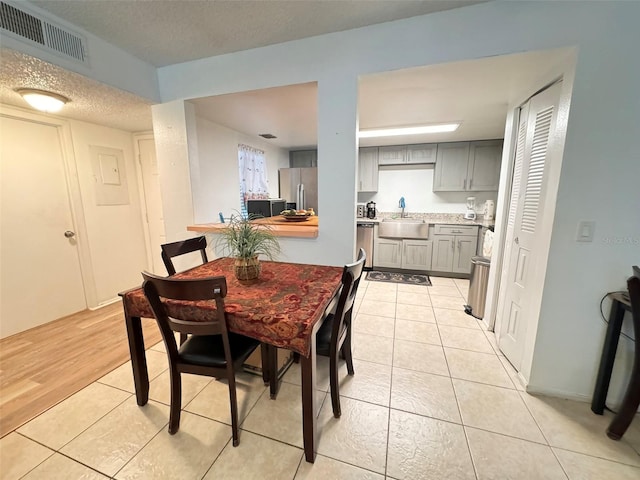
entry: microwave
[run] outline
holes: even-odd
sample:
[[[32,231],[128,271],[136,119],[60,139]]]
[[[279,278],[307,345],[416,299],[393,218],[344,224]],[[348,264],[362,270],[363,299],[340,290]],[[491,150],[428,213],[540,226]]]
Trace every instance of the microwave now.
[[[265,217],[270,217],[279,215],[285,209],[286,201],[283,199],[249,199],[247,202],[247,214]]]

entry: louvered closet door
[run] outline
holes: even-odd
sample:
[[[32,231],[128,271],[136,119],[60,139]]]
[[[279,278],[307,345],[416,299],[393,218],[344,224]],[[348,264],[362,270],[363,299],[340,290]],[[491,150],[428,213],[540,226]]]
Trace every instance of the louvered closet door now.
[[[540,287],[535,280],[544,266],[538,266],[540,221],[543,215],[545,205],[547,154],[550,140],[555,127],[561,83],[557,83],[533,97],[521,110],[512,184],[512,190],[507,221],[504,258],[509,260],[504,264],[502,275],[503,288],[498,303],[497,322],[500,322],[499,345],[501,350],[517,370],[520,370],[528,326],[532,322],[530,305],[532,297],[540,294],[534,290]]]

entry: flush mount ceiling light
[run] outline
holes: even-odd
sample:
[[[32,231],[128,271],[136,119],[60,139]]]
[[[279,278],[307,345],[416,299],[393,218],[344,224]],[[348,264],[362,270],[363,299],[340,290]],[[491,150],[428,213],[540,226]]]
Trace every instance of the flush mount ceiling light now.
[[[32,107],[43,112],[52,113],[60,111],[65,104],[70,101],[68,98],[61,95],[43,90],[26,88],[22,88],[16,90]]]
[[[358,138],[367,138],[391,136],[407,135],[431,133],[446,133],[455,131],[460,125],[460,123],[453,123],[449,124],[442,124],[418,126],[397,128],[362,130],[358,132]]]

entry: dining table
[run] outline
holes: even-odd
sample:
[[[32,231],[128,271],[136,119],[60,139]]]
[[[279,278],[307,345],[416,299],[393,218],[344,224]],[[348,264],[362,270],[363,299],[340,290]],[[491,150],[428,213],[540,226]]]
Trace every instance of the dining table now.
[[[275,347],[287,349],[299,354],[300,358],[302,391],[302,423],[305,460],[314,463],[318,437],[315,388],[316,376],[316,334],[328,312],[332,307],[341,285],[342,267],[270,261],[260,261],[261,271],[258,279],[248,282],[237,280],[233,273],[234,258],[222,257],[176,274],[171,278],[182,279],[193,279],[224,275],[227,281],[227,294],[225,298],[225,315],[229,331],[259,340],[266,348],[262,348],[264,382],[270,374],[267,359]],[[119,293],[122,299],[134,380],[137,403],[142,406],[148,402],[149,382],[144,345],[141,318],[155,318],[141,287]],[[172,315],[203,321],[207,321],[215,315],[215,305],[210,302],[183,302]]]

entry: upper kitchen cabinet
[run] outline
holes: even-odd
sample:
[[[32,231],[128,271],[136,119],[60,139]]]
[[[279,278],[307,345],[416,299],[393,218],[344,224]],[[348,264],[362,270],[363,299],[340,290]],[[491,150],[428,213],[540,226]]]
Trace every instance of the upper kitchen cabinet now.
[[[296,168],[317,167],[317,150],[299,150],[295,151],[289,151],[289,166],[292,168]]]
[[[358,164],[357,192],[377,192],[378,188],[378,173],[379,151],[378,147],[364,147],[359,149]]]
[[[502,140],[492,140],[488,141],[462,142],[438,144],[437,156],[434,175],[433,191],[497,191],[498,187],[502,147]]]
[[[468,181],[467,190],[472,191],[497,191],[498,189],[502,152],[502,147],[503,141],[479,141],[470,143],[468,175]]]
[[[389,146],[379,147],[379,165],[390,165],[415,164],[434,163],[436,159],[437,144],[415,144],[409,145]]]
[[[406,148],[403,144],[399,146],[383,146],[379,147],[379,165],[390,165],[401,164],[405,163],[406,155]]]
[[[414,164],[435,163],[436,161],[437,144],[416,144],[414,145],[407,145],[406,150],[407,151],[406,158],[406,164]]]
[[[455,143],[438,144],[437,157],[434,173],[433,191],[462,191],[466,190],[469,159],[469,142],[459,142]]]

